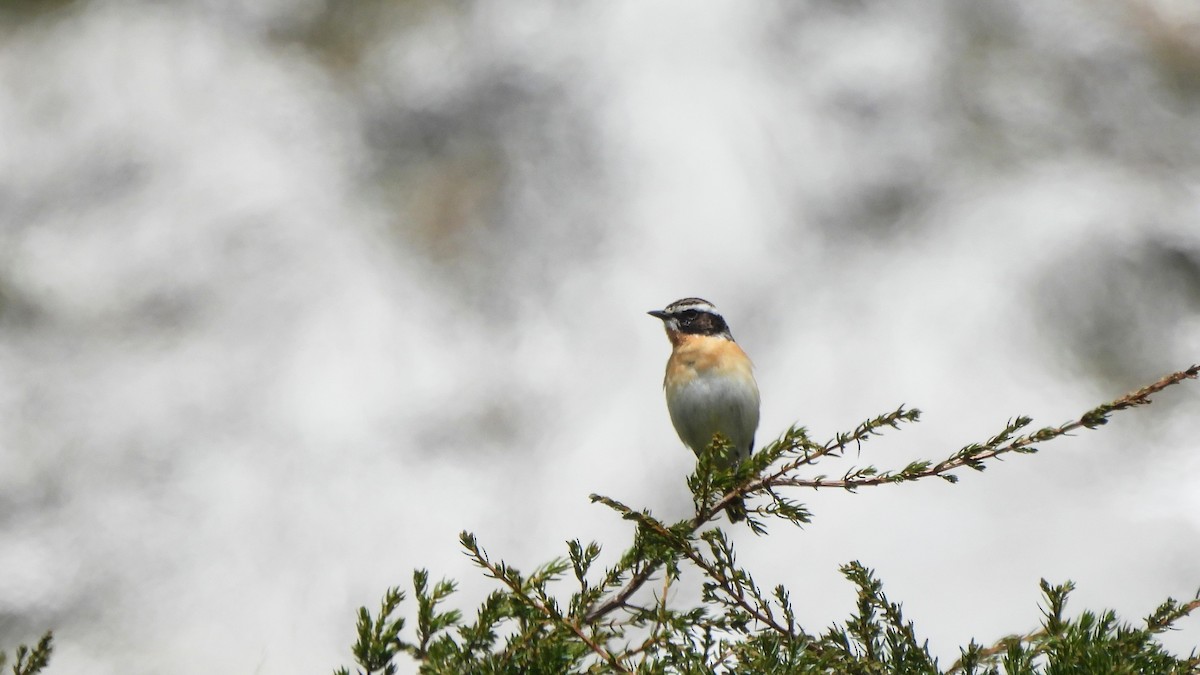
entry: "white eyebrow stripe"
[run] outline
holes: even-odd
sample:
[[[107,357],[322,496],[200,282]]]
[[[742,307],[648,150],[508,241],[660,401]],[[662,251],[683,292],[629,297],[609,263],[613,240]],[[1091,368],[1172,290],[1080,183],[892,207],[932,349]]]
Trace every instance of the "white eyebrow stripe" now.
[[[680,304],[679,301],[667,306],[665,311],[671,314],[678,314],[690,310],[701,311],[720,316],[715,307],[710,302],[693,300]]]

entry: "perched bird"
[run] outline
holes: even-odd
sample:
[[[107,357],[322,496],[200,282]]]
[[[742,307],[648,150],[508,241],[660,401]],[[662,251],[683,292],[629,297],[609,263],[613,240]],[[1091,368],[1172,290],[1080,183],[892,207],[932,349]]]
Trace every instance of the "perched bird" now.
[[[667,362],[664,386],[669,414],[679,437],[697,455],[712,442],[718,432],[731,442],[737,453],[737,462],[751,455],[759,419],[760,396],[749,358],[733,339],[727,323],[710,302],[697,298],[685,298],[672,303],[662,310],[649,311],[650,315],[662,320],[673,350]],[[737,522],[745,517],[744,503],[740,499],[729,506],[730,521]]]

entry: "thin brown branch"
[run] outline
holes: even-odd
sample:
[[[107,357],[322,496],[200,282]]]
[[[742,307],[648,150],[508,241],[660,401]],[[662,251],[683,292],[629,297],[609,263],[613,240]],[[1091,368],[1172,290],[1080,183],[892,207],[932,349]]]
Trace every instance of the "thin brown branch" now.
[[[1008,635],[1001,639],[991,646],[986,648],[980,649],[976,654],[982,659],[986,659],[1005,651],[1014,641],[1024,643],[1040,638],[1046,634],[1046,630],[1044,627],[1023,635]],[[963,670],[962,658],[954,662],[946,672],[947,675]]]
[[[1161,623],[1151,624],[1146,627],[1153,633],[1159,633],[1169,629],[1175,621],[1188,616],[1194,611],[1200,607],[1200,596],[1186,603],[1175,607],[1171,613]]]
[[[1058,427],[1047,428],[1018,438],[1006,445],[992,448],[982,448],[979,453],[957,454],[919,471],[903,474],[885,474],[836,480],[789,478],[790,474],[802,466],[814,464],[825,456],[837,456],[852,443],[860,444],[876,432],[880,425],[862,424],[852,433],[834,439],[824,446],[784,464],[766,476],[743,484],[726,494],[710,508],[701,510],[689,521],[689,533],[694,533],[702,526],[711,521],[739,498],[776,487],[798,487],[850,489],[917,480],[935,476],[942,476],[969,464],[977,464],[1009,452],[1015,452],[1069,433],[1080,428],[1093,428],[1105,423],[1108,413],[1150,403],[1149,397],[1186,379],[1193,379],[1200,375],[1200,365],[1194,365],[1187,369],[1171,374],[1150,385],[1087,412],[1079,418]],[[584,623],[590,623],[600,620],[617,609],[627,607],[628,600],[650,580],[662,563],[655,563],[642,568],[631,576],[624,586],[608,600],[596,606],[585,614]],[[878,418],[881,425],[894,425],[903,418],[900,410]]]
[[[521,586],[513,581],[508,574],[492,563],[483,555],[473,555],[475,562],[489,572],[492,577],[499,580],[510,588],[513,593],[529,605],[559,625],[564,626],[570,630],[596,654],[618,672],[623,673],[633,673],[606,649],[585,633],[579,625],[572,621],[566,620],[561,613],[555,610],[544,603],[528,595]]]
[[[795,460],[786,463],[762,481],[757,482],[758,485],[769,484],[772,479],[776,479],[788,474],[803,466],[815,464],[824,457],[838,457],[852,443],[861,450],[862,443],[878,433],[878,429],[884,426],[897,427],[900,421],[915,421],[920,412],[915,410],[906,410],[902,407],[897,410],[861,424],[850,434],[840,435],[812,451],[807,445],[803,446],[805,452]],[[733,497],[742,496],[747,492],[754,490],[756,483],[752,482],[744,486],[744,490],[735,491],[729,499],[721,501],[732,501]]]
[[[786,638],[793,638],[794,634],[775,620],[769,608],[764,605],[762,612],[746,600],[745,594],[733,585],[731,581],[714,566],[708,563],[698,551],[689,545],[686,556],[695,564],[707,573],[709,577],[717,581],[722,591],[741,608],[761,623],[766,625]]]
[[[661,566],[660,562],[643,568],[633,575],[622,589],[607,601],[597,606],[585,614],[584,621],[590,623],[600,620],[615,610],[627,606],[628,599],[643,586]]]
[[[642,568],[632,575],[623,588],[608,600],[595,607],[585,614],[584,621],[589,623],[599,620],[619,608],[626,607],[629,598],[644,586],[661,567],[663,563],[655,563]],[[689,521],[689,532],[693,533],[727,506],[734,498],[734,493],[729,493],[711,509],[701,511]],[[593,495],[593,501],[597,496]]]
[[[761,610],[747,600],[740,587],[733,583],[716,565],[710,564],[691,542],[687,541],[677,550],[708,575],[734,603],[756,619],[787,638],[795,637],[793,633],[778,623],[768,607],[764,604]],[[674,538],[672,534],[664,529],[654,520],[647,518],[638,521],[653,530],[665,539],[670,540]]]
[[[776,473],[747,485],[745,492],[749,493],[774,487],[799,487],[853,489],[900,482],[908,482],[946,474],[969,464],[977,464],[1007,453],[1019,451],[1040,443],[1065,435],[1081,428],[1092,428],[1104,424],[1109,413],[1151,403],[1150,396],[1187,379],[1193,379],[1200,375],[1200,365],[1195,365],[1187,369],[1171,374],[1150,385],[1130,393],[1114,401],[1088,411],[1078,418],[1057,427],[1050,427],[1019,437],[1006,445],[982,450],[976,453],[958,454],[922,470],[904,474],[884,473],[872,476],[850,477],[838,480],[788,478]]]
[[[592,639],[574,622],[565,620],[559,615],[558,621],[572,630],[591,650],[602,658],[612,667],[618,672],[625,673],[634,673],[624,665],[602,646]],[[541,607],[544,611],[547,608]]]
[[[1047,629],[1044,627],[1023,635],[1009,635],[999,640],[991,646],[979,650],[976,654],[980,659],[987,659],[1003,652],[1015,641],[1026,643],[1036,640],[1046,635]],[[1200,608],[1200,597],[1180,606],[1174,612],[1175,619],[1181,618]],[[946,672],[947,675],[963,670],[963,664],[961,658],[952,664]],[[1189,672],[1193,672],[1200,664],[1200,657],[1196,657],[1187,661]],[[1148,632],[1159,632],[1164,629],[1147,628]]]
[[[900,421],[914,421],[919,412],[901,408],[858,426],[853,433],[840,435],[814,450],[807,442],[794,449],[804,449],[804,454],[796,459],[786,463],[764,480],[776,480],[802,466],[814,464],[820,459],[827,456],[837,456],[852,443],[859,446],[883,426],[897,426]],[[588,623],[599,620],[618,609],[626,607],[628,600],[648,582],[659,569],[659,563],[643,568],[630,577],[623,588],[608,600],[587,611],[584,621]],[[727,510],[730,505],[751,492],[763,489],[763,479],[744,484],[725,494],[711,508],[699,511],[689,522],[689,532],[694,533],[702,526],[711,521]],[[593,501],[599,500],[598,495],[591,495]]]

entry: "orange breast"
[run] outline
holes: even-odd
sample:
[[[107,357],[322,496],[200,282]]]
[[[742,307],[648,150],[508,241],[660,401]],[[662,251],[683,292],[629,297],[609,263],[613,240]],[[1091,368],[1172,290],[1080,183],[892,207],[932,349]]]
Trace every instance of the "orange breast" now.
[[[737,376],[752,378],[752,362],[737,343],[720,337],[693,335],[682,336],[668,360],[664,385],[668,389],[685,385],[701,373]]]

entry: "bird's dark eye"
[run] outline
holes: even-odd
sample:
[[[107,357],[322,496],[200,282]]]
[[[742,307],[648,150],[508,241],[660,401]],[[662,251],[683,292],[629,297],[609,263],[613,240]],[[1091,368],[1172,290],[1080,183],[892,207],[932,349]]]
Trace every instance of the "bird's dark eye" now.
[[[699,313],[695,310],[686,310],[680,313],[680,318],[687,321],[694,320]]]

